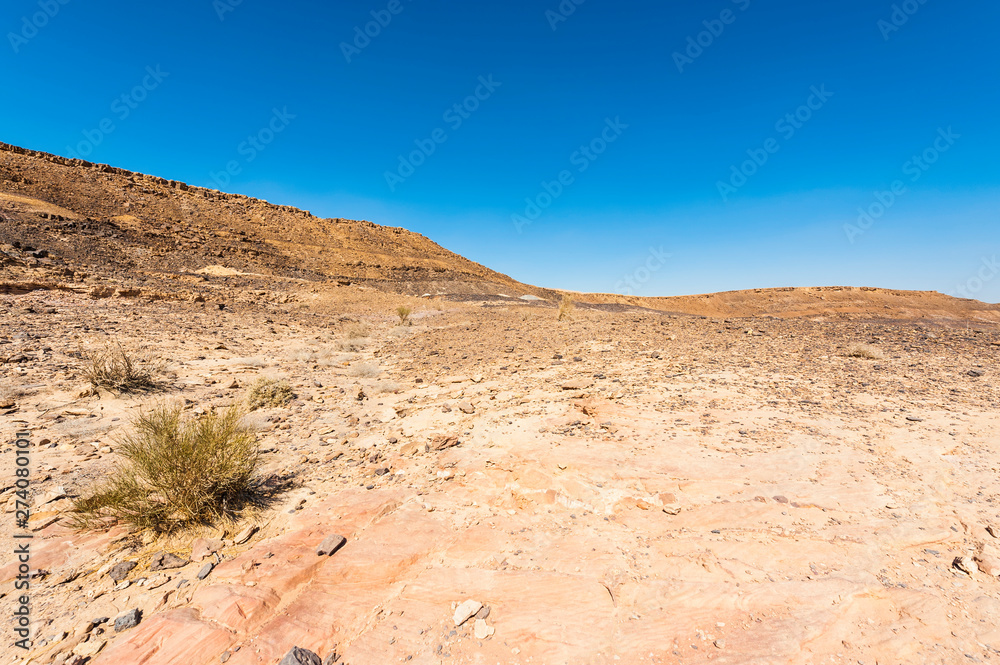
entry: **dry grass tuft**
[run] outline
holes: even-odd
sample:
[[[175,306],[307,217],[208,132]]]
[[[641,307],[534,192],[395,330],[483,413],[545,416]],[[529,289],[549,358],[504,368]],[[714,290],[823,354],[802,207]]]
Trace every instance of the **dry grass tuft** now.
[[[280,381],[261,377],[252,384],[248,392],[246,400],[248,410],[253,411],[263,408],[278,408],[286,406],[295,396],[289,383],[285,380]]]
[[[562,321],[571,318],[575,308],[573,300],[568,296],[563,295],[561,299],[558,308],[558,321]]]
[[[400,320],[400,326],[409,325],[409,318],[412,312],[411,308],[404,306],[400,306],[396,309],[396,313]]]
[[[874,360],[884,360],[885,358],[881,351],[869,345],[855,345],[849,349],[845,355],[847,357]]]
[[[375,365],[367,363],[358,363],[350,366],[346,371],[347,376],[366,378],[373,378],[379,376],[382,372],[381,368]]]
[[[370,329],[368,325],[360,322],[349,322],[344,327],[342,332],[345,338],[349,340],[365,338],[369,335]]]
[[[103,389],[119,394],[149,391],[157,388],[155,376],[162,371],[162,364],[154,362],[148,358],[134,354],[127,350],[118,342],[109,344],[101,349],[85,354],[83,372],[84,376],[96,392]]]
[[[113,474],[90,495],[75,500],[73,522],[77,528],[93,528],[122,522],[136,529],[169,532],[185,527],[233,517],[254,500],[261,485],[256,473],[260,454],[256,434],[242,421],[242,413],[236,408],[208,414],[199,418],[184,418],[182,407],[160,406],[136,419],[132,433],[123,438],[118,452],[123,459]]]

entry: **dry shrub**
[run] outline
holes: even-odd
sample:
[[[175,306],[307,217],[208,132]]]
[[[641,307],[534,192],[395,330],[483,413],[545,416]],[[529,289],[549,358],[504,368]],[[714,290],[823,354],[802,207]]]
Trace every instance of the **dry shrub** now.
[[[313,346],[300,344],[290,348],[287,355],[293,360],[324,366],[334,366],[339,365],[348,360],[350,360],[350,356],[345,356],[343,352],[339,350],[340,345],[338,344],[336,349],[330,346],[321,346],[317,345]]]
[[[409,318],[412,312],[411,308],[404,306],[400,306],[396,309],[396,313],[400,320],[400,324],[401,326],[409,324]]]
[[[286,406],[295,396],[288,381],[271,379],[260,377],[249,388],[246,400],[248,410],[253,411],[263,408],[278,408]]]
[[[855,345],[848,350],[846,354],[847,357],[874,360],[884,360],[884,355],[877,349],[868,345]]]
[[[561,321],[571,318],[575,307],[573,300],[568,296],[563,295],[561,299],[558,308],[558,320]]]
[[[370,331],[369,326],[366,324],[358,322],[349,322],[343,327],[343,337],[349,340],[355,339],[359,339],[367,337]]]
[[[397,393],[405,388],[402,385],[393,381],[387,380],[382,380],[374,383],[370,388],[371,394]]]
[[[114,473],[90,495],[76,500],[74,507],[74,521],[77,528],[89,528],[124,522],[135,529],[163,532],[233,516],[253,500],[261,486],[256,474],[259,458],[259,449],[255,433],[242,421],[242,413],[236,408],[211,413],[198,418],[184,418],[182,407],[161,406],[137,417],[132,432],[123,438],[118,451],[122,459]]]
[[[118,342],[109,344],[101,349],[85,354],[83,372],[84,376],[94,390],[105,389],[115,393],[133,393],[152,390],[157,387],[155,376],[162,371],[162,364],[154,362],[147,358],[128,351]]]
[[[367,363],[358,363],[351,366],[346,370],[346,374],[353,377],[372,378],[379,376],[382,372],[381,368],[375,365]]]

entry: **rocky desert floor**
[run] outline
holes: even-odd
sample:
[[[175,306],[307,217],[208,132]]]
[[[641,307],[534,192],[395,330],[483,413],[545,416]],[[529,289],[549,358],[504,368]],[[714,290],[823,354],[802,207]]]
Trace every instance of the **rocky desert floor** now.
[[[31,593],[33,650],[17,649],[10,621],[1,646],[2,663],[275,665],[296,645],[333,663],[615,664],[644,663],[961,663],[1000,660],[1000,514],[1000,424],[996,370],[1000,332],[990,325],[945,327],[926,322],[706,318],[618,308],[578,308],[570,320],[558,321],[552,305],[499,298],[476,301],[420,300],[408,326],[397,325],[392,296],[348,288],[335,303],[309,309],[265,303],[227,307],[44,290],[0,296],[0,344],[4,552],[14,551],[14,432],[28,430],[32,444]],[[272,504],[245,520],[157,538],[112,530],[78,532],[69,525],[71,502],[116,468],[116,448],[136,413],[158,403],[181,401],[192,414],[240,402],[259,376],[287,379],[297,395],[288,407],[250,413],[264,453],[261,474],[283,489]],[[80,357],[111,340],[163,362],[161,391],[140,396],[86,395]],[[17,562],[5,556],[0,608],[12,616]],[[333,555],[317,556],[317,545],[334,534],[347,540]],[[476,615],[456,627],[456,609],[476,611]],[[865,345],[873,358],[849,357],[856,345]]]

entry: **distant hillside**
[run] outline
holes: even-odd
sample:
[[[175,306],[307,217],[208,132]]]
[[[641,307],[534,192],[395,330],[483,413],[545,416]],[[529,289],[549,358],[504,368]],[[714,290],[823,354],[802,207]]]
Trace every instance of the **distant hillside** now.
[[[79,160],[73,160],[0,143],[0,246],[14,247],[43,270],[81,280],[81,274],[99,275],[114,284],[139,284],[193,276],[284,282],[322,283],[335,286],[363,285],[394,293],[446,295],[456,297],[536,296],[552,301],[567,293],[523,284],[445,249],[420,234],[363,221],[317,218],[307,211]],[[713,294],[661,298],[569,293],[579,303],[620,309],[638,307],[682,314],[736,318],[770,316],[827,319],[890,319],[938,322],[1000,322],[1000,307],[932,292],[899,291],[865,287],[820,287],[745,290]],[[11,253],[0,254],[0,266],[16,262]]]
[[[317,280],[364,281],[402,292],[417,294],[438,291],[480,293],[535,293],[539,291],[445,249],[421,235],[399,228],[384,227],[365,221],[317,218],[308,212],[243,196],[223,193],[103,165],[68,159],[0,143],[0,211],[7,220],[0,223],[0,243],[26,242],[77,264],[110,267],[125,272],[195,271],[220,266],[230,271]]]

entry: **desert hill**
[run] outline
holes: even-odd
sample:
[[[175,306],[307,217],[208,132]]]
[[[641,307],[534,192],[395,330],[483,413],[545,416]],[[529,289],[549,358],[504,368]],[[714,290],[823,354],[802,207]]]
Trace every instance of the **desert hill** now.
[[[71,264],[96,270],[111,269],[120,280],[198,271],[217,276],[244,274],[346,284],[353,282],[391,285],[393,291],[419,295],[428,292],[496,292],[501,289],[533,294],[539,291],[466,259],[413,232],[362,221],[317,218],[308,212],[235,194],[229,194],[115,168],[0,144],[0,242],[25,245]]]
[[[205,299],[209,281],[228,290],[218,299],[251,301],[277,290],[279,303],[303,299],[294,294],[305,291],[315,295],[312,301],[348,297],[349,293],[331,291],[352,285],[412,296],[427,294],[455,299],[541,298],[541,306],[552,306],[565,292],[526,285],[447,250],[422,235],[365,221],[317,218],[307,211],[103,165],[71,159],[0,143],[0,243],[7,246],[2,262],[24,268],[18,277],[7,271],[5,292],[57,286],[107,295],[148,296],[157,299]],[[634,297],[611,294],[568,294],[581,305],[604,309],[639,308],[710,317],[798,317],[870,320],[918,320],[947,324],[999,322],[1000,306],[928,292],[888,290],[869,287],[818,287],[808,288],[758,289],[676,297]]]

